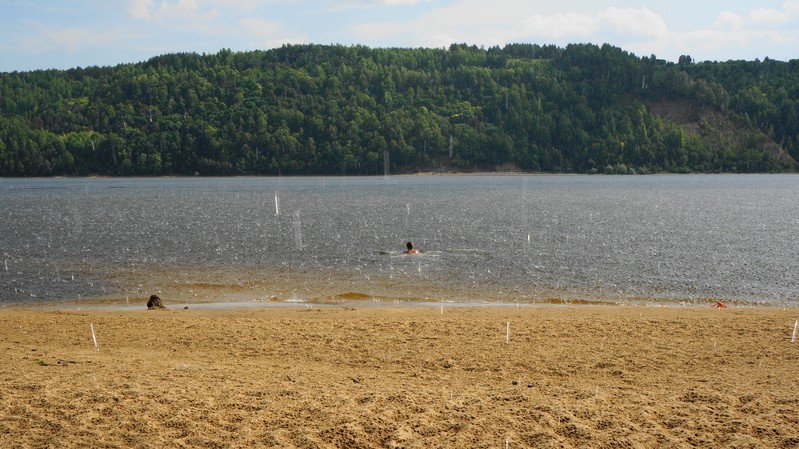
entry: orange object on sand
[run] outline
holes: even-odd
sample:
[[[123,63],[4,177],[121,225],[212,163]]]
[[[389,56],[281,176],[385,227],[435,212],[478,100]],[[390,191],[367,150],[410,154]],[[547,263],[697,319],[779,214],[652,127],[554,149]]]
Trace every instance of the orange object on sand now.
[[[727,308],[727,305],[722,302],[717,302],[713,304],[712,303],[711,307],[722,308]]]

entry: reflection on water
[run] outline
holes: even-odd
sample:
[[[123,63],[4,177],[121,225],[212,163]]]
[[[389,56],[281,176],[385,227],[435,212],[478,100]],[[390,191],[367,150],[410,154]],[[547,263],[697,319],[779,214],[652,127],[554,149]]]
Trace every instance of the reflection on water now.
[[[663,302],[702,302],[710,298],[775,305],[797,305],[799,178],[793,175],[700,175],[692,176],[473,176],[338,178],[42,179],[0,179],[1,304],[97,297],[122,298],[161,292],[190,300],[330,301],[347,296],[379,301],[406,300],[536,302],[601,300]],[[424,252],[412,257],[401,252],[409,239]]]

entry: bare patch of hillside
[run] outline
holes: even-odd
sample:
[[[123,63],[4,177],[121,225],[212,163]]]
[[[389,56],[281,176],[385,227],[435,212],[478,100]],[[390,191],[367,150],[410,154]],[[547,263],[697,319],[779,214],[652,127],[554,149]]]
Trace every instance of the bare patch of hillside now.
[[[796,164],[796,160],[778,143],[761,131],[748,124],[741,119],[729,115],[707,106],[700,106],[688,101],[661,101],[647,104],[647,108],[655,115],[680,127],[689,136],[699,138],[706,142],[711,150],[717,152],[730,152],[738,154],[746,152],[756,148],[764,150],[768,155],[782,165],[792,166]]]

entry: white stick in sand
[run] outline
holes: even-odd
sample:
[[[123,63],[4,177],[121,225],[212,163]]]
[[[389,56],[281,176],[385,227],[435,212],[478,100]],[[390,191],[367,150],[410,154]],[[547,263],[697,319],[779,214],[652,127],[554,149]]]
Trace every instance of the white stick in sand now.
[[[797,331],[799,327],[799,320],[796,320],[794,325],[792,337],[791,342],[794,343],[797,341]]]
[[[510,322],[506,322],[506,344],[509,344],[509,330]]]
[[[99,351],[99,346],[96,337],[95,331],[93,325],[93,323],[90,323],[92,338],[96,351],[100,352]]]

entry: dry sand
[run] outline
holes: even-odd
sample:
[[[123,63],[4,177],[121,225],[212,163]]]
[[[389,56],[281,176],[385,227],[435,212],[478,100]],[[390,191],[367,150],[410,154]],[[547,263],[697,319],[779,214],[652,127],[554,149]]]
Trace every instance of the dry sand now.
[[[269,308],[242,310],[83,311],[0,310],[0,448],[247,448],[251,447],[310,448],[357,448],[738,447],[799,447],[799,343],[790,343],[797,309],[739,309],[580,306],[549,307],[433,308]],[[91,333],[93,325],[99,347],[96,351]],[[506,323],[510,323],[510,340],[506,343]]]

